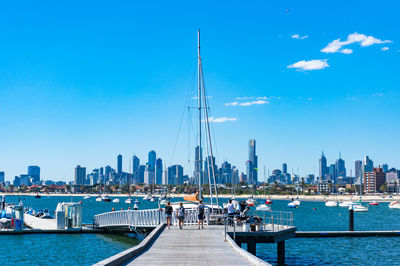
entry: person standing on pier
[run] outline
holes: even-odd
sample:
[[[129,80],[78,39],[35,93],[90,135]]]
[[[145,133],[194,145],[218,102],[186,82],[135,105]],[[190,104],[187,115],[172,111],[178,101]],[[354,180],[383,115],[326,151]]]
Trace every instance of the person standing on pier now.
[[[201,224],[201,228],[204,229],[204,224],[205,210],[204,212],[205,208],[205,204],[204,206],[202,199],[201,201],[200,199],[199,204],[197,208],[198,224],[198,229],[200,229],[200,222]]]
[[[177,210],[177,215],[179,222],[179,229],[183,229],[184,220],[185,218],[185,207],[184,209],[183,204],[184,203],[180,202],[180,206]]]
[[[166,206],[165,209],[166,218],[167,224],[168,229],[170,229],[171,220],[172,214],[173,209],[170,203],[170,201],[168,201]]]

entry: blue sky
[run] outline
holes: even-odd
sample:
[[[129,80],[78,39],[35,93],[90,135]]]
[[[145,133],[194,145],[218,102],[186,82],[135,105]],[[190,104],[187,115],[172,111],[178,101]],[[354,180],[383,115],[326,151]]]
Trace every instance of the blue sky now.
[[[188,145],[194,146],[193,131],[188,141],[188,119],[186,114],[179,132],[180,121],[189,96],[191,105],[196,105],[192,94],[196,87],[196,29],[202,29],[202,55],[205,80],[213,118],[228,121],[213,123],[219,165],[225,158],[244,171],[249,137],[256,139],[261,179],[264,166],[272,171],[286,161],[289,170],[302,174],[317,173],[320,153],[324,150],[329,163],[334,163],[340,151],[348,169],[354,168],[354,161],[368,155],[378,164],[388,163],[390,167],[400,167],[399,157],[400,71],[398,12],[400,4],[395,1],[336,1],[328,4],[322,1],[255,1],[245,4],[241,1],[162,1],[158,2],[108,1],[45,1],[35,3],[21,1],[17,3],[0,3],[0,129],[0,170],[5,170],[8,181],[25,172],[28,165],[40,165],[43,179],[71,180],[77,163],[91,169],[108,164],[116,167],[116,157],[120,152],[124,157],[124,170],[128,172],[128,158],[135,153],[144,161],[149,150],[154,149],[166,164],[179,163],[189,172],[188,157],[193,157],[193,151],[188,152]],[[178,132],[179,136],[176,149],[172,156]]]

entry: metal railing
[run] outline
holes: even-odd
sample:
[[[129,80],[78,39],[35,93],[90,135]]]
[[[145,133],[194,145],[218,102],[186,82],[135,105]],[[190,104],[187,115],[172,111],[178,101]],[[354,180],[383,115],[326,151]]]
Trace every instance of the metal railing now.
[[[268,211],[264,212],[256,212],[252,218],[252,222],[249,224],[253,223],[256,231],[277,231],[287,229],[294,227],[293,222],[293,213],[289,212],[281,211]],[[237,230],[237,226],[241,225],[247,221],[242,219],[239,215],[232,216],[234,217],[225,216],[224,224],[225,226],[225,236],[229,232],[233,232],[234,239],[236,236],[236,231],[243,231],[241,230]],[[233,229],[229,230],[229,225]]]
[[[130,210],[114,211],[95,215],[94,220],[94,226],[99,228],[110,227],[147,227],[145,226],[153,227],[166,222],[166,218],[165,213],[162,209],[149,209],[147,210]],[[185,209],[185,218],[184,225],[196,225],[198,221],[197,213],[197,209]],[[174,226],[178,224],[178,220],[177,216],[175,212],[173,212],[171,222]],[[208,224],[210,216],[208,209],[206,207],[205,211],[205,215],[204,224]]]

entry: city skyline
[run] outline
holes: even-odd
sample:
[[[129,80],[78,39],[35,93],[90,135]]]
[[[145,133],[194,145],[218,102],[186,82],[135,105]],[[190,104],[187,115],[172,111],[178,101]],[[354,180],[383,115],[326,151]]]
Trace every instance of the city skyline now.
[[[397,25],[396,2],[391,9],[369,2],[361,4],[341,1],[328,9],[319,2],[254,3],[245,6],[238,2],[214,3],[212,11],[204,4],[193,9],[193,2],[161,3],[156,11],[148,3],[127,3],[123,6],[96,3],[94,12],[91,3],[81,3],[78,11],[73,3],[61,7],[56,4],[8,3],[3,5],[4,14],[0,18],[1,25],[12,25],[3,29],[0,45],[0,97],[2,101],[0,112],[0,128],[3,138],[0,149],[0,171],[4,171],[7,181],[24,172],[29,165],[40,165],[42,178],[72,180],[76,164],[92,169],[113,163],[116,155],[121,154],[126,158],[135,154],[143,160],[153,148],[167,165],[181,164],[189,174],[193,171],[193,149],[196,137],[187,137],[188,117],[180,124],[183,109],[195,105],[196,71],[196,30],[202,28],[202,60],[213,125],[216,163],[220,165],[226,159],[245,173],[249,139],[257,139],[259,180],[263,180],[262,169],[277,169],[284,161],[297,175],[318,174],[318,159],[322,148],[328,158],[337,158],[340,152],[354,173],[354,161],[370,156],[378,165],[380,161],[394,167],[399,165],[397,153],[400,149],[398,117],[400,110],[400,98],[398,62],[400,58],[399,28],[386,25]],[[123,171],[130,170],[125,162]],[[72,22],[66,14],[74,15]],[[174,149],[175,138],[179,142]],[[370,20],[372,12],[376,19]]]

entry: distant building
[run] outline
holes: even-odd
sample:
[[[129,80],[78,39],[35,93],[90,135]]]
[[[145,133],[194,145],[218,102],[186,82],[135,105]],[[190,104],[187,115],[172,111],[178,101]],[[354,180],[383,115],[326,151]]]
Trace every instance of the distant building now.
[[[356,182],[360,183],[359,180],[361,177],[362,179],[362,161],[360,160],[356,160],[355,163],[355,174]]]
[[[362,181],[364,180],[365,174],[367,172],[372,172],[373,170],[373,161],[367,156],[366,155],[363,162],[362,171],[362,177],[360,181]],[[360,183],[360,185],[362,185],[361,182]]]
[[[135,154],[132,158],[132,166],[133,182],[136,184],[141,183],[140,180],[140,160]]]
[[[86,168],[79,165],[77,165],[77,167],[75,169],[75,180],[74,178],[75,183],[73,184],[78,185],[85,185],[86,173]]]
[[[321,180],[317,185],[317,191],[320,193],[330,193],[334,192],[334,185],[333,185],[331,180]]]
[[[382,168],[385,173],[387,173],[389,168],[388,165],[389,164],[384,164],[383,163]]]
[[[323,151],[322,150],[321,158],[319,160],[319,175],[320,179],[326,178],[324,177],[328,174],[327,161],[327,160],[325,156]]]
[[[335,169],[336,175],[334,180],[336,184],[337,182],[337,178],[340,177],[346,177],[346,173],[345,162],[341,157],[341,154],[339,154],[339,158],[337,160],[335,164]]]
[[[162,183],[162,178],[163,170],[162,159],[158,158],[156,161],[155,172],[155,184],[161,185]]]
[[[5,173],[6,172],[2,171],[0,173],[0,183],[4,183],[5,181]]]
[[[144,183],[144,178],[146,166],[144,165],[140,165],[139,168],[139,177],[138,181],[140,181],[137,183]]]
[[[179,165],[175,165],[168,167],[168,184],[173,185],[179,185],[183,184],[183,167]]]
[[[120,153],[117,157],[117,172],[120,176],[121,175],[123,171],[122,168],[122,156]]]
[[[283,174],[287,174],[287,165],[288,164],[284,163],[282,165],[282,172]]]
[[[376,193],[380,191],[380,187],[385,183],[386,179],[386,175],[383,171],[383,169],[379,167],[380,168],[374,168],[373,171],[364,173],[364,192],[367,193]]]
[[[156,152],[153,150],[151,150],[148,154],[148,161],[147,165],[148,164],[150,168],[149,170],[154,172],[155,171],[156,159]]]
[[[28,175],[32,178],[33,184],[39,184],[40,180],[40,167],[38,166],[28,166]]]
[[[223,163],[222,164],[220,170],[220,179],[221,184],[225,184],[229,183],[232,184],[232,169],[231,164],[226,161]]]
[[[151,170],[151,166],[149,165],[147,165],[145,169],[144,176],[144,183],[147,184],[154,184],[155,180],[155,171],[153,171]]]
[[[247,183],[247,178],[246,174],[245,174],[242,172],[239,177],[239,182],[243,182]]]
[[[256,154],[256,142],[254,139],[250,139],[248,144],[249,154],[249,158],[247,162],[246,161],[247,175],[248,183],[252,185],[256,185],[258,181],[258,158]]]
[[[200,149],[199,146],[196,146],[195,149],[195,162],[194,160],[195,165],[194,172],[194,176],[196,184],[198,184],[201,176],[202,178],[202,184],[206,183],[204,182],[208,183],[208,170],[207,165],[204,170],[205,173],[203,173],[202,163],[203,159],[203,152],[202,154],[203,149]],[[215,166],[215,157],[213,157],[213,160]],[[211,157],[209,163],[211,168]],[[206,160],[206,162],[208,166],[208,160]],[[218,168],[214,168],[216,172]]]
[[[387,172],[386,175],[386,181],[389,194],[390,193],[398,193],[398,189],[400,184],[399,183],[399,177],[397,171],[393,171],[391,172]]]
[[[335,181],[337,177],[336,168],[336,164],[331,164],[328,169],[328,173],[327,175],[329,176],[329,180],[333,181],[333,182]]]

